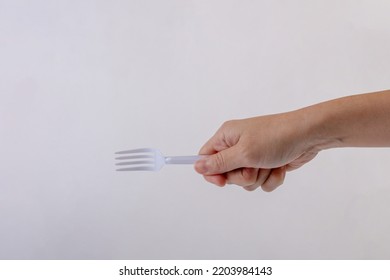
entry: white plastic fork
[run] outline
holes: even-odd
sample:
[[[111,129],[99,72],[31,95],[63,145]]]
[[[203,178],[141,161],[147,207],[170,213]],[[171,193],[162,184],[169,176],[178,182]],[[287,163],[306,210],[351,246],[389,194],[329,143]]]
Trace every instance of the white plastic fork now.
[[[166,164],[193,164],[203,156],[198,155],[186,156],[171,156],[167,157],[163,156],[159,150],[151,148],[140,148],[142,149],[137,149],[121,151],[114,153],[121,156],[114,158],[119,161],[115,164],[118,166],[129,166],[125,167],[116,169],[116,171],[158,171]]]

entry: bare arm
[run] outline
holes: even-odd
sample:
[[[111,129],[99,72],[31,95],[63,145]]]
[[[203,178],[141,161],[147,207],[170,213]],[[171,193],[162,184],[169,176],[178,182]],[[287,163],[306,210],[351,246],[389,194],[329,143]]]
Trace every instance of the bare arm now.
[[[390,147],[390,90],[380,92],[350,96],[333,100],[308,107],[301,110],[306,117],[311,120],[310,122],[313,145],[317,145],[320,149],[338,147]]]

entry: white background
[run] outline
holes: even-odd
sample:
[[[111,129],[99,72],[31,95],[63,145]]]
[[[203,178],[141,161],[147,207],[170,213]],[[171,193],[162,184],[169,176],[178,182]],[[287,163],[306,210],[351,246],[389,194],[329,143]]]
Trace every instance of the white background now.
[[[168,166],[158,173],[115,173],[114,168],[114,151],[142,147],[155,147],[170,155],[194,154],[225,120],[287,111],[336,97],[390,88],[390,1],[303,1],[179,1],[36,1],[0,0],[0,259],[374,259],[390,258],[390,149],[339,149],[324,152],[303,168],[288,174],[284,185],[272,193],[247,192],[236,186],[217,188],[207,183],[189,166]]]

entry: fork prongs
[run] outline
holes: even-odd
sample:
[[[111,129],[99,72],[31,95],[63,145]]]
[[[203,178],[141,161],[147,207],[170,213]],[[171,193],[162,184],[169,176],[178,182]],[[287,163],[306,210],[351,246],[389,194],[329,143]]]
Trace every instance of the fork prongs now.
[[[143,148],[141,149],[137,149],[121,151],[114,153],[118,155],[124,155],[114,158],[119,161],[115,164],[118,166],[129,166],[116,169],[116,171],[151,171],[155,170],[155,154],[153,149],[147,148]]]
[[[124,154],[141,153],[151,153],[155,150],[151,148],[139,148],[141,149],[136,149],[120,151],[119,151],[114,154]]]

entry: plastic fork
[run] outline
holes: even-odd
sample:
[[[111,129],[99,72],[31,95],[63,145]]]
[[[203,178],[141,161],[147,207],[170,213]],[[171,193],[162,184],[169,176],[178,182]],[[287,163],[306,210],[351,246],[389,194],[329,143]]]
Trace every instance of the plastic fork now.
[[[140,148],[142,149],[137,149],[121,151],[114,153],[117,155],[122,155],[115,158],[117,161],[116,166],[124,166],[115,170],[119,171],[158,171],[166,164],[193,164],[203,156],[198,155],[186,156],[171,156],[167,157],[162,154],[159,150],[151,148]]]

